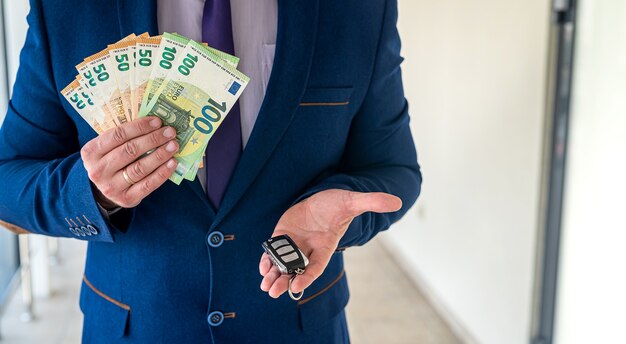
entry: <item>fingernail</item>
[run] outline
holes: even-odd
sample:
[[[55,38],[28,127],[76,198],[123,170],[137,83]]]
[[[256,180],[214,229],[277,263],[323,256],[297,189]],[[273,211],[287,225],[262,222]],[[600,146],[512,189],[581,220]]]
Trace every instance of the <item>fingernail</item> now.
[[[176,166],[176,162],[175,160],[171,160],[167,163],[167,167],[171,169],[175,167]]]
[[[165,146],[166,151],[171,152],[177,151],[176,150],[177,148],[175,143],[172,141],[171,141]]]
[[[175,136],[175,132],[173,128],[169,127],[164,131],[164,136],[170,138]]]
[[[150,126],[154,128],[156,128],[160,127],[161,123],[161,122],[159,118],[152,118],[154,119],[150,120]]]

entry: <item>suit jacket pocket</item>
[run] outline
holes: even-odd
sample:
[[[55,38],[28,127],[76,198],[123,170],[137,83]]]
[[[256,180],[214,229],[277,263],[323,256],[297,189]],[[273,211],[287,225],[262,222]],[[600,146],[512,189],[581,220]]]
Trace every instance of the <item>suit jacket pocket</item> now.
[[[353,91],[353,87],[342,87],[338,88],[307,88],[301,100],[300,105],[302,107],[344,107],[350,104],[350,99]]]
[[[80,299],[80,308],[84,315],[84,324],[85,328],[83,333],[93,336],[101,337],[101,341],[105,338],[121,338],[125,333],[131,307],[106,294],[96,287],[84,276]]]
[[[340,313],[344,309],[348,302],[349,298],[349,293],[345,271],[341,269],[341,272],[330,282],[324,287],[318,291],[308,296],[305,294],[303,298],[298,302],[298,306],[302,330],[307,333],[313,333],[318,329],[322,327],[331,319]]]

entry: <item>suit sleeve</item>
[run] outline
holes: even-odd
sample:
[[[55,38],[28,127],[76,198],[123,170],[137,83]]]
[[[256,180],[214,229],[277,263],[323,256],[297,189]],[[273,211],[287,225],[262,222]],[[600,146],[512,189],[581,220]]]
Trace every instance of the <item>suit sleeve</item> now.
[[[329,189],[341,189],[360,192],[386,192],[400,197],[404,203],[401,211],[386,214],[366,213],[354,219],[348,230],[340,241],[339,247],[345,247],[364,244],[371,239],[379,232],[388,228],[393,223],[401,218],[415,202],[420,192],[422,179],[409,123],[408,105],[403,92],[400,65],[403,59],[400,55],[400,38],[396,27],[397,17],[397,0],[388,0],[386,8],[372,78],[363,104],[353,121],[339,173],[329,176],[304,194],[298,200],[302,200],[318,192]]]
[[[51,58],[45,28],[45,21],[40,0],[31,0],[31,8],[28,18],[29,27],[25,44],[20,55],[20,65],[5,120],[0,130],[0,222],[15,232],[27,232],[60,237],[70,237],[93,241],[113,242],[114,227],[105,221],[96,204],[89,179],[80,156],[76,127],[61,105],[60,94],[56,87],[51,65]]]

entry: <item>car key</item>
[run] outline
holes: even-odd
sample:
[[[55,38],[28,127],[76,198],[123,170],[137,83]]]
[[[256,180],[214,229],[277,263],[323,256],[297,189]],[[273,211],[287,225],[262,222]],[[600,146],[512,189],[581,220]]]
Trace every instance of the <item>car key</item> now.
[[[295,300],[300,300],[303,294],[303,290],[297,297],[291,292],[291,284],[297,275],[304,273],[305,269],[309,262],[307,257],[302,252],[292,239],[287,235],[280,235],[269,239],[261,245],[274,264],[280,271],[283,274],[293,274],[289,281],[289,285],[288,292],[291,298]]]

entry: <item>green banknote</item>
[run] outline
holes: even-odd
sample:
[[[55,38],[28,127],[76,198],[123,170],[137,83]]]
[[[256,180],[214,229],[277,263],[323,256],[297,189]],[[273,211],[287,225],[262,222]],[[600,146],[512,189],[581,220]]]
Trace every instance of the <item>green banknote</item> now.
[[[236,68],[237,68],[240,59],[237,57],[216,49],[211,47],[204,43],[201,44],[206,47],[211,52],[217,56],[224,60],[229,64]],[[176,33],[171,34],[180,37],[186,39],[185,37],[180,35]]]
[[[209,141],[241,94],[249,82],[249,78],[219,56],[203,45],[194,41],[190,40],[182,52],[178,61],[172,68],[147,106],[144,115],[160,117],[165,125],[175,127],[180,148],[175,157],[179,164],[171,179],[174,183],[179,184],[186,177],[195,178],[189,174],[191,170],[197,172],[197,167],[201,160],[205,149]]]
[[[166,32],[162,36],[159,48],[156,54],[155,60],[145,92],[142,100],[139,117],[144,117],[146,113],[147,107],[153,97],[157,92],[168,73],[177,62],[178,57],[185,48],[189,40],[188,38]]]

